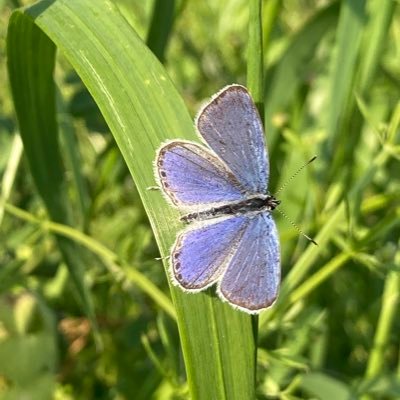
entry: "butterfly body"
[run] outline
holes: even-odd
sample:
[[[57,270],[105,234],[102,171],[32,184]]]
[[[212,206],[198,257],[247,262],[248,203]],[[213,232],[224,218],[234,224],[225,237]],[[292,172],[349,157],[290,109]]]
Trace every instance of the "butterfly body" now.
[[[261,212],[266,212],[274,210],[281,202],[271,195],[256,195],[240,201],[200,211],[187,214],[181,217],[181,221],[188,223],[195,221],[201,221],[226,216],[231,216],[241,214],[254,215]]]
[[[198,292],[216,284],[219,297],[234,307],[248,313],[255,314],[270,306],[275,300],[278,294],[280,279],[280,249],[278,232],[271,213],[280,202],[268,193],[269,165],[262,124],[256,107],[247,89],[240,85],[231,85],[218,92],[200,112],[196,120],[196,126],[200,137],[206,145],[180,140],[174,140],[162,145],[158,151],[155,162],[155,174],[164,195],[170,202],[182,212],[181,220],[189,225],[179,233],[171,250],[170,267],[172,282],[183,290],[192,293]]]

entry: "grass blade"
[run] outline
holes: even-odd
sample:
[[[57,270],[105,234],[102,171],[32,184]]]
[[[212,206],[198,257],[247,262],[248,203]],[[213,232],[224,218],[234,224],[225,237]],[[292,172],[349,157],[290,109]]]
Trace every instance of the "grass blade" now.
[[[286,112],[286,109],[303,82],[301,78],[306,76],[309,61],[315,51],[316,47],[327,32],[332,29],[337,21],[337,16],[338,4],[335,2],[317,13],[304,25],[301,30],[291,37],[289,44],[285,52],[278,62],[270,72],[271,76],[266,79],[266,91],[265,100],[266,129],[274,145],[276,128],[272,122],[275,114],[281,112]]]
[[[174,23],[175,0],[156,0],[154,3],[151,25],[147,37],[147,44],[148,46],[158,58],[162,63],[165,58],[165,52],[166,50],[170,32]]]
[[[337,144],[341,134],[348,134],[341,130],[341,129],[346,112],[345,111],[352,96],[352,90],[354,83],[355,72],[357,67],[356,62],[360,47],[363,30],[365,22],[365,0],[346,0],[341,3],[341,7],[336,41],[337,45],[336,55],[333,59],[329,95],[329,111],[327,119],[327,135],[329,139],[327,146],[328,155],[332,158],[335,153],[337,165],[340,165],[338,159],[344,155],[342,154],[337,157],[335,151],[335,144]]]
[[[4,214],[4,206],[10,195],[11,191],[20,162],[23,150],[22,142],[19,135],[15,135],[13,141],[11,149],[6,168],[4,174],[2,178],[0,200],[0,226],[1,226]]]
[[[37,103],[37,114],[30,115],[31,103],[39,101],[36,97],[40,92],[45,97],[46,105],[53,100],[54,87],[51,77],[53,63],[49,63],[49,58],[54,57],[54,49],[50,39],[70,62],[80,76],[98,105],[122,153],[136,184],[152,225],[163,256],[167,255],[177,231],[181,227],[177,222],[177,212],[166,204],[159,192],[145,190],[154,184],[152,165],[156,150],[162,141],[176,136],[195,140],[193,124],[184,104],[162,66],[120,14],[110,1],[87,2],[65,1],[41,1],[24,12],[18,11],[12,17],[12,27],[10,61],[13,67],[9,70],[15,83],[22,76],[26,75],[23,88],[42,85],[47,91],[33,90],[28,102],[22,98],[23,89],[15,91],[21,125],[27,137],[30,130],[30,119],[37,122],[37,142],[32,143],[31,158],[42,162],[43,168],[54,155],[34,153],[37,143],[43,143],[45,136],[56,147],[56,127],[43,131],[39,129],[43,120],[35,121],[35,115],[46,117],[41,104]],[[250,317],[234,310],[208,293],[188,295],[171,286],[171,292],[177,313],[179,329],[191,396],[195,399],[241,399],[254,397],[254,341]],[[39,67],[48,68],[46,77],[38,83],[33,66],[25,63],[26,54],[30,54],[30,42],[16,43],[17,35],[29,31],[35,31],[35,37],[40,38],[48,52],[45,58],[37,57],[37,63],[46,58],[47,64]],[[63,183],[62,170],[51,181]],[[44,199],[52,194],[42,190]],[[67,197],[60,196],[63,200],[62,211]],[[35,23],[48,37],[37,29]]]
[[[57,127],[55,105],[55,90],[52,78],[54,66],[55,47],[41,30],[23,13],[16,11],[10,19],[8,34],[8,67],[12,91],[25,153],[37,188],[46,206],[48,212],[52,220],[66,224],[71,224],[70,211],[68,207],[66,185],[57,135]],[[69,267],[69,271],[78,291],[79,296],[85,311],[92,323],[96,340],[100,344],[92,303],[87,286],[84,281],[84,266],[81,260],[80,252],[73,242],[62,237],[57,237],[58,244],[61,252]]]

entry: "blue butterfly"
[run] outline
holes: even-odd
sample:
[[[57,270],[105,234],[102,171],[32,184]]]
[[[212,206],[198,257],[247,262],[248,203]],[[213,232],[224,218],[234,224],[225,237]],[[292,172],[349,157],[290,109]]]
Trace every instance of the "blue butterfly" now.
[[[176,140],[163,145],[159,150],[155,161],[157,178],[166,197],[184,214],[181,219],[190,225],[179,234],[171,251],[170,259],[173,282],[186,292],[201,291],[216,283],[219,297],[234,307],[251,314],[258,313],[272,304],[277,297],[280,280],[280,247],[276,226],[270,213],[280,202],[268,193],[269,164],[260,117],[248,90],[241,85],[231,85],[216,94],[200,112],[196,121],[197,131],[209,147],[186,141]]]

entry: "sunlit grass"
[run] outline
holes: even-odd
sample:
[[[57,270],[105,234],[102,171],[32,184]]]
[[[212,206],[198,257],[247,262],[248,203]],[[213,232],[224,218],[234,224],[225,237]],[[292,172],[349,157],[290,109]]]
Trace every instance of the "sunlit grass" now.
[[[258,34],[246,1],[178,2],[161,27],[157,23],[171,2],[154,1],[155,11],[145,2],[116,1],[124,20],[107,0],[89,6],[74,0],[43,3],[26,14],[41,15],[37,23],[59,47],[56,74],[58,112],[52,112],[51,64],[54,50],[44,35],[20,14],[15,14],[8,44],[8,60],[19,122],[14,111],[5,64],[5,27],[15,2],[0,3],[2,25],[0,115],[1,227],[2,251],[0,255],[0,394],[16,400],[26,393],[45,399],[157,398],[242,399],[256,392],[259,398],[302,399],[394,399],[400,397],[399,324],[398,318],[400,285],[400,149],[399,56],[400,22],[395,2],[351,0],[327,3],[271,0],[263,3],[264,54],[257,52]],[[275,214],[282,242],[283,279],[278,303],[259,317],[256,386],[252,319],[223,306],[213,294],[186,295],[169,286],[154,236],[164,257],[179,227],[176,214],[158,193],[145,190],[154,184],[152,165],[155,149],[167,138],[195,138],[191,119],[203,101],[228,83],[248,84],[259,105],[264,102],[266,135],[271,161],[271,192],[277,189],[296,169],[316,153],[318,158],[279,194],[284,212],[319,243],[317,247],[303,239],[287,220]],[[165,71],[128,26],[127,20],[163,62]],[[16,136],[20,130],[26,146],[23,156]],[[60,146],[55,142],[56,117],[60,126]],[[254,35],[248,39],[249,16]],[[263,64],[257,63],[257,53],[263,58]]]

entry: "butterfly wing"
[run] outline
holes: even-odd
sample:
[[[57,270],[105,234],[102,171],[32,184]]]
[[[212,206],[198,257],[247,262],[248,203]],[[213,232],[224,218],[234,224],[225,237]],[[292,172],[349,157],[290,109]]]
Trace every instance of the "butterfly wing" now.
[[[203,146],[194,143],[183,141],[173,141],[161,147],[156,158],[156,173],[158,174],[160,183],[164,191],[175,206],[188,209],[195,207],[199,208],[204,207],[210,207],[214,204],[229,202],[243,199],[245,195],[245,190],[234,176],[219,159]]]
[[[209,104],[204,107],[197,119],[197,127],[200,134],[211,148],[226,164],[241,184],[252,194],[263,193],[267,192],[269,172],[269,166],[262,125],[258,111],[250,95],[245,87],[238,85],[233,85],[225,88],[214,97]]]
[[[173,274],[173,281],[183,289],[189,291],[193,292],[202,290],[216,282],[224,272],[232,257],[249,223],[249,219],[244,216],[237,216],[233,217],[219,219],[203,225],[197,225],[192,229],[185,230],[178,236],[171,253],[171,270]]]
[[[221,298],[227,301],[234,306],[244,311],[251,313],[257,313],[271,305],[277,297],[280,279],[280,252],[278,235],[275,223],[269,213],[261,213],[252,218],[241,237],[240,242],[235,253],[231,259],[222,279],[219,283],[218,292]]]

